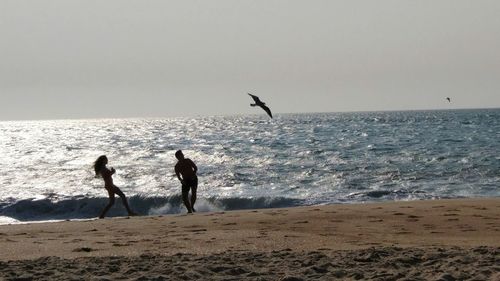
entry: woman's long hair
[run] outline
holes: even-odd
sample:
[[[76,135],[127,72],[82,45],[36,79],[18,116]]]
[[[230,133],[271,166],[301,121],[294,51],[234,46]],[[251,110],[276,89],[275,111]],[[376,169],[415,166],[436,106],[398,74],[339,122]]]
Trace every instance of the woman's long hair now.
[[[106,164],[105,163],[107,159],[108,158],[104,155],[101,155],[94,163],[94,170],[97,176],[99,175],[102,169]]]

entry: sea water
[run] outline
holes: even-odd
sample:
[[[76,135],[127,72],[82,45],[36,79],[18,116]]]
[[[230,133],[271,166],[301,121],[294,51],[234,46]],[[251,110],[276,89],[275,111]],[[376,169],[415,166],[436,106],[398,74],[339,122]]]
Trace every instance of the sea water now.
[[[181,188],[173,169],[176,162],[174,152],[179,149],[197,164],[199,179],[197,211],[209,211],[300,206],[306,205],[447,198],[500,197],[500,109],[482,110],[284,114],[271,119],[264,115],[155,119],[127,119],[0,122],[0,223],[27,221],[94,218],[98,215],[108,200],[102,179],[95,177],[92,166],[97,157],[105,153],[109,159],[108,166],[116,168],[115,183],[127,196],[133,209],[144,215],[185,213],[180,196]],[[125,209],[118,198],[108,216],[126,215]]]

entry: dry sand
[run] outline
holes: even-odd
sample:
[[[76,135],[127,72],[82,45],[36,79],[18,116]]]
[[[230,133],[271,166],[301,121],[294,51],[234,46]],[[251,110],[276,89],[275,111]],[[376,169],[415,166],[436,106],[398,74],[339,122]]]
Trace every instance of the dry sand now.
[[[345,205],[337,205],[206,213],[190,215],[150,216],[97,220],[0,226],[0,280],[241,280],[496,280],[500,280],[500,198],[487,199],[444,200]]]

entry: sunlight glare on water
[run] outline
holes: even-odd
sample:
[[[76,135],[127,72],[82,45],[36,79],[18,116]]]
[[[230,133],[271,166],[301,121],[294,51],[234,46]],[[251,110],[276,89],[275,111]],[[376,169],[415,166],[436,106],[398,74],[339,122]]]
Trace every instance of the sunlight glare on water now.
[[[500,110],[346,113],[281,115],[271,120],[262,116],[208,117],[160,119],[124,119],[0,122],[0,170],[0,215],[16,216],[15,206],[22,204],[38,208],[42,201],[45,208],[61,208],[60,217],[64,214],[65,203],[79,200],[89,206],[95,203],[89,199],[101,200],[95,206],[104,204],[106,196],[102,181],[93,175],[92,164],[99,155],[106,154],[109,159],[109,166],[116,169],[115,184],[148,213],[178,212],[182,210],[179,197],[180,187],[173,170],[176,161],[174,154],[179,148],[199,166],[199,198],[205,209],[232,209],[389,200],[403,200],[487,196],[499,196],[499,179]],[[73,210],[72,215],[78,217],[78,210]]]

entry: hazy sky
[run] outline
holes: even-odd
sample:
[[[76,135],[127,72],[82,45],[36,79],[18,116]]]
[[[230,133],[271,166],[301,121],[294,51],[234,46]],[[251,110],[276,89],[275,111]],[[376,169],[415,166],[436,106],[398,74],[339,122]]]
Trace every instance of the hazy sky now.
[[[149,117],[265,113],[249,106],[248,92],[258,95],[277,113],[493,107],[500,107],[500,0],[469,0],[408,0],[284,1],[262,0],[193,1],[61,0],[0,0],[0,120],[28,119],[127,117]],[[453,98],[450,105],[444,100],[447,96]]]

